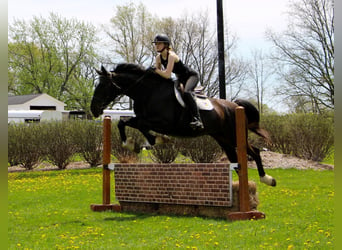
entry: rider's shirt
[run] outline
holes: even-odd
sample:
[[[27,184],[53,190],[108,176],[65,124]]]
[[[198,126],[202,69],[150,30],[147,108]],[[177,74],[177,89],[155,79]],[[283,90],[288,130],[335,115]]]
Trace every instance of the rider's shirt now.
[[[180,82],[185,84],[190,76],[195,75],[197,75],[197,73],[192,69],[186,65],[180,60],[179,61],[174,63],[174,66],[172,71],[177,77]],[[169,51],[167,54],[166,60],[163,59],[161,55],[160,57],[161,63],[166,69],[168,63]]]

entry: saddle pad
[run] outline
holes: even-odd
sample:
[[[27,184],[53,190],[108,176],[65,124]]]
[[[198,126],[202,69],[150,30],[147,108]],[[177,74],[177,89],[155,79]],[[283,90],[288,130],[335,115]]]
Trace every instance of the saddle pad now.
[[[200,97],[197,97],[195,94],[195,100],[197,105],[200,111],[201,110],[212,110],[213,108],[212,104],[208,98],[206,97],[204,98],[202,94]],[[186,105],[183,100],[180,92],[177,88],[175,83],[174,88],[174,90],[177,101],[179,102],[182,107],[186,107]]]

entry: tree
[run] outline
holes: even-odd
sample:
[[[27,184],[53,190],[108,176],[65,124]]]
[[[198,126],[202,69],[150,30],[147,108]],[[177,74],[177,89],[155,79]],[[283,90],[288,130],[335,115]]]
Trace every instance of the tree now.
[[[218,96],[219,92],[217,66],[218,65],[216,31],[212,29],[208,12],[201,12],[190,15],[185,15],[176,19],[169,17],[160,18],[152,15],[148,12],[143,4],[136,5],[132,2],[123,6],[117,6],[115,15],[111,20],[111,26],[108,28],[105,27],[105,31],[111,41],[110,46],[114,48],[112,58],[119,59],[127,62],[141,64],[147,67],[153,65],[156,54],[154,47],[151,43],[155,35],[159,33],[164,33],[170,37],[172,49],[177,53],[182,61],[199,73],[199,84],[203,86],[205,91],[208,96],[213,97]],[[235,97],[239,92],[246,74],[246,67],[244,61],[231,57],[229,57],[230,63],[226,65],[227,79],[229,79],[226,84],[235,92],[230,96]],[[229,54],[234,47],[236,40],[234,39],[226,39],[226,53]],[[230,36],[227,28],[226,30],[226,36]],[[122,103],[123,97],[117,102]]]
[[[313,112],[321,112],[327,109],[330,110],[334,108],[334,5],[333,0],[299,0],[290,4],[290,10],[288,13],[291,21],[287,29],[283,34],[279,35],[272,32],[268,32],[268,37],[275,47],[277,52],[274,56],[275,61],[282,63],[279,69],[279,74],[286,84],[278,92],[293,100],[300,100],[304,105],[309,104]]]
[[[110,39],[110,44],[113,48],[114,53],[113,58],[125,61],[123,62],[134,63],[149,66],[153,63],[153,59],[151,56],[151,51],[152,49],[151,44],[153,33],[152,28],[154,25],[152,15],[147,11],[145,6],[141,3],[138,6],[131,2],[125,5],[119,6],[116,7],[115,17],[111,18],[109,27],[103,27],[105,32]],[[116,102],[120,104],[121,108],[127,108],[132,109],[133,103],[127,96],[123,96]],[[115,64],[113,60],[110,63]]]
[[[94,26],[74,19],[66,19],[61,17],[54,13],[50,13],[49,18],[35,17],[30,21],[16,20],[9,27],[8,61],[9,86],[8,93],[19,95],[37,93],[46,93],[66,103],[68,108],[77,109],[81,109],[89,112],[89,105],[93,88],[93,83],[94,77],[90,69],[96,59],[96,55],[94,49],[95,44],[98,40],[94,34],[96,34],[96,30]]]
[[[247,92],[251,93],[256,100],[257,107],[262,114],[263,112],[264,102],[264,98],[266,94],[266,89],[270,87],[267,83],[272,75],[274,74],[274,70],[269,67],[268,62],[266,57],[261,50],[256,50],[252,52],[252,60],[250,64],[249,63],[248,75],[251,82],[251,89]]]
[[[125,62],[141,64],[149,64],[151,60],[150,51],[151,37],[151,28],[153,25],[151,14],[147,11],[145,6],[141,3],[137,6],[132,3],[121,6],[117,6],[115,16],[110,21],[111,24],[108,29],[104,26],[105,32],[112,41],[112,44],[114,48],[114,53],[118,55]]]
[[[180,57],[183,62],[193,68],[199,75],[199,82],[203,87],[208,96],[215,96],[218,92],[218,88],[217,67],[218,63],[215,34],[211,29],[208,12],[199,12],[199,13],[190,17],[185,16],[178,20],[179,26],[183,27],[183,30],[179,46],[178,47]]]

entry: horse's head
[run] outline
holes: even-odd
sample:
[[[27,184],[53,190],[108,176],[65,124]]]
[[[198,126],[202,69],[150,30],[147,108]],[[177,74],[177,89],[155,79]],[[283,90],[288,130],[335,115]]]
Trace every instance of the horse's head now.
[[[145,81],[141,79],[145,78],[147,71],[141,66],[136,64],[126,63],[117,65],[113,72],[109,72],[102,66],[100,71],[96,70],[99,75],[99,84],[96,86],[91,104],[91,111],[94,116],[97,117],[102,114],[104,109],[119,95],[127,95],[133,99],[138,98],[142,95],[142,91],[147,88],[142,87]],[[150,81],[148,85],[151,85]]]
[[[114,83],[113,79],[115,75],[115,74],[108,72],[102,65],[101,70],[96,70],[99,76],[99,82],[96,87],[93,96],[91,103],[91,111],[95,118],[96,117],[100,116],[103,112],[104,109],[122,92],[120,87]]]

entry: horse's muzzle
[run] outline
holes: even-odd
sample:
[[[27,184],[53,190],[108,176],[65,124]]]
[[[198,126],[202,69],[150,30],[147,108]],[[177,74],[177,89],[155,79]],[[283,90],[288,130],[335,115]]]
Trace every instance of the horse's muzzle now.
[[[103,115],[103,108],[101,108],[101,105],[95,103],[94,98],[91,103],[91,104],[90,108],[91,112],[95,118],[99,117],[102,113]]]

